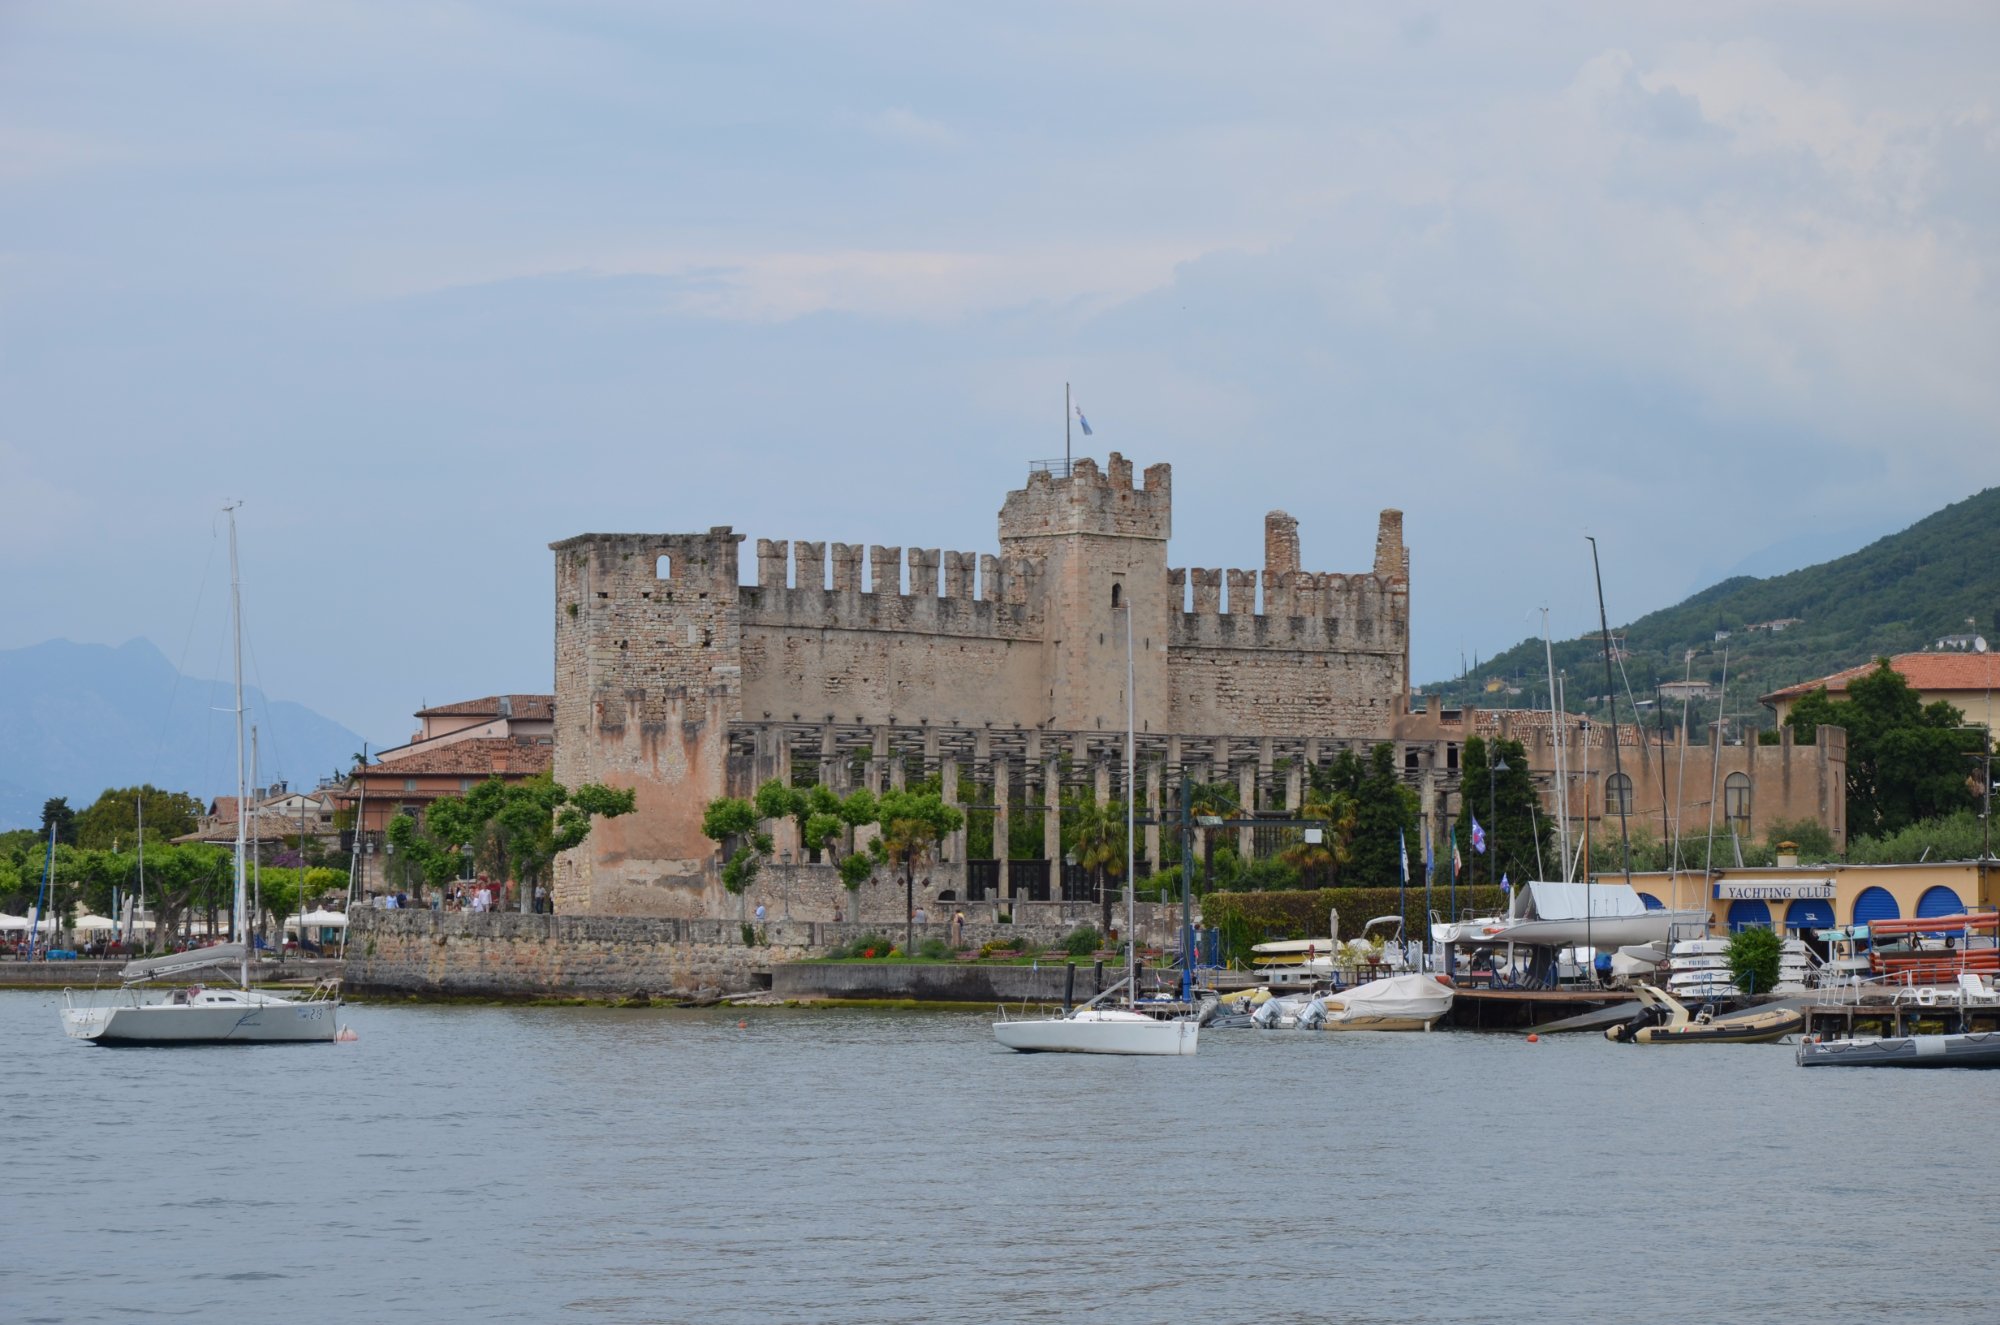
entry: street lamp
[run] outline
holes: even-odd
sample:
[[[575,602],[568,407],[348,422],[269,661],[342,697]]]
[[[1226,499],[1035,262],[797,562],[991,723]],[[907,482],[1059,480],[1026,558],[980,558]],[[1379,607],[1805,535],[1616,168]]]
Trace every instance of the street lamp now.
[[[1511,770],[1502,755],[1489,766],[1489,823],[1487,831],[1487,852],[1489,856],[1489,887],[1497,884],[1497,775]]]

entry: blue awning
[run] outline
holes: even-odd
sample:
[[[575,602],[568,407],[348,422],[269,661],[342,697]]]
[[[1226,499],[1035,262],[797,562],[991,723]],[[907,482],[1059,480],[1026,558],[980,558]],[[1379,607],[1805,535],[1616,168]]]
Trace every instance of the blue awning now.
[[[1798,899],[1790,902],[1785,913],[1785,928],[1789,930],[1830,929],[1836,925],[1835,913],[1830,901],[1819,899]]]

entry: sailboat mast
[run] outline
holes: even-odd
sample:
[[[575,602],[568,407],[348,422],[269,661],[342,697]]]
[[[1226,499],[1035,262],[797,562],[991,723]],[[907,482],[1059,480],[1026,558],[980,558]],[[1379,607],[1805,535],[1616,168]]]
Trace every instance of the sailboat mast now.
[[[144,840],[143,823],[143,797],[146,786],[142,785],[137,801],[138,861],[138,872],[139,894],[136,914],[122,936],[128,944],[136,940],[136,926],[144,916],[145,908]]]
[[[240,982],[247,990],[249,979],[247,905],[245,863],[247,786],[245,780],[245,716],[243,689],[240,572],[234,512],[241,503],[232,503],[224,508],[229,516],[231,587],[231,610],[233,645],[237,808],[234,850],[234,899],[237,941],[244,944],[239,966]]]
[[[1589,537],[1592,551],[1607,680],[1607,697],[1611,721],[1611,747],[1614,772],[1613,785],[1617,788],[1621,834],[1622,861],[1625,883],[1631,885],[1631,859],[1627,818],[1628,808],[1627,784],[1623,778],[1618,723],[1616,715],[1616,689],[1613,674],[1608,619],[1605,611],[1596,538]],[[1589,902],[1590,874],[1586,871],[1586,948],[1595,948],[1590,942],[1591,910]]]
[[[1567,880],[1568,838],[1567,788],[1566,783],[1566,715],[1562,710],[1553,660],[1548,607],[1542,609],[1544,630],[1545,656],[1550,689],[1555,785],[1555,809],[1558,821],[1559,846],[1559,860],[1565,867],[1564,879]]]
[[[1126,771],[1125,786],[1127,809],[1126,915],[1128,997],[1136,1004],[1138,993],[1135,981],[1136,945],[1134,868],[1136,856],[1134,839],[1135,821],[1135,719],[1133,648],[1132,644],[1133,626],[1130,598],[1125,601],[1127,669],[1126,685],[1127,713]]]

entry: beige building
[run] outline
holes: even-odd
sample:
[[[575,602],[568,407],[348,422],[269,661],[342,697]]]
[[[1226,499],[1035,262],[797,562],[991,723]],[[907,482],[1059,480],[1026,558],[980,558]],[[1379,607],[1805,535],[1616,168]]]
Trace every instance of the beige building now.
[[[1925,704],[1943,700],[1963,713],[1965,722],[1993,731],[2000,714],[1994,695],[2000,690],[2000,655],[1988,652],[1922,652],[1901,654],[1890,659],[1891,668],[1900,673]],[[1788,687],[1760,697],[1760,702],[1776,710],[1779,723],[1784,723],[1796,702],[1818,688],[1825,688],[1833,700],[1845,700],[1848,684],[1875,669],[1875,661],[1822,678]]]
[[[556,900],[563,911],[697,915],[735,912],[715,881],[715,846],[699,833],[706,802],[773,776],[880,787],[938,774],[950,797],[965,783],[1003,845],[1022,814],[1042,826],[1040,858],[965,862],[963,840],[945,851],[971,894],[1050,898],[1059,888],[1056,816],[1046,810],[1065,788],[1122,800],[1129,639],[1140,803],[1161,808],[1184,777],[1233,782],[1248,807],[1297,805],[1306,765],[1331,758],[1341,746],[1390,739],[1407,703],[1410,579],[1399,511],[1381,513],[1370,567],[1348,575],[1303,570],[1296,521],[1281,511],[1265,516],[1261,569],[1171,568],[1171,468],[1155,464],[1136,482],[1132,463],[1113,452],[1107,465],[1039,466],[1000,504],[996,552],[758,540],[754,584],[738,583],[738,534],[725,525],[690,534],[587,534],[555,543],[556,778],[567,785],[594,780],[636,790],[637,813],[598,824],[587,844],[557,864]],[[1158,859],[1159,831],[1148,828],[1141,854]],[[778,824],[781,852],[797,848]]]
[[[2000,907],[2000,860],[1979,862],[1933,862],[1924,864],[1787,866],[1719,869],[1705,888],[1700,871],[1673,876],[1662,873],[1633,874],[1634,885],[1651,901],[1670,907],[1709,907],[1712,928],[1719,933],[1754,925],[1790,930],[1843,926],[1877,920],[1963,914],[1967,909]]]

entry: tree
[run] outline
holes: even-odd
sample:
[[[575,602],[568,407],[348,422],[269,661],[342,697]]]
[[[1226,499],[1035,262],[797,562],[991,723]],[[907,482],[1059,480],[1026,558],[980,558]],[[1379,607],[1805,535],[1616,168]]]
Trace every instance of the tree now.
[[[1983,751],[1981,733],[1963,728],[1963,714],[1942,700],[1925,706],[1920,697],[1883,657],[1874,669],[1849,683],[1846,701],[1833,701],[1822,686],[1797,701],[1786,720],[1796,740],[1810,741],[1819,725],[1842,726],[1847,732],[1846,811],[1850,835],[1878,837],[1892,835],[1920,821],[1946,816],[1973,806],[1972,762],[1966,757]]]
[[[1284,849],[1280,858],[1296,871],[1302,880],[1308,880],[1318,887],[1330,887],[1354,858],[1354,839],[1360,820],[1358,803],[1351,794],[1319,784],[1317,780],[1314,789],[1308,792],[1299,810],[1301,818],[1321,821],[1321,842],[1307,842],[1305,829],[1297,831],[1297,840]]]
[[[41,837],[45,840],[49,837],[52,825],[55,833],[55,839],[58,844],[75,844],[75,813],[68,803],[66,797],[52,797],[45,801],[42,811],[41,824]]]
[[[425,878],[436,883],[455,875],[458,855],[469,847],[476,866],[504,882],[511,879],[518,887],[519,910],[530,911],[534,887],[543,881],[556,856],[583,843],[597,819],[618,817],[635,809],[634,791],[587,783],[572,791],[545,774],[512,783],[495,777],[477,785],[463,797],[444,797],[432,803],[424,815],[421,835],[413,822],[405,826],[400,836],[420,853],[424,837],[429,840]],[[391,841],[396,843],[396,820],[391,822]]]
[[[1753,926],[1738,931],[1729,940],[1727,954],[1733,982],[1746,994],[1768,993],[1777,983],[1780,973],[1782,941],[1772,929],[1761,926]]]
[[[162,844],[195,831],[203,813],[203,804],[189,793],[167,791],[148,785],[105,790],[93,804],[74,817],[74,842],[81,847],[107,849],[137,842],[139,807],[143,803],[145,836],[148,844]]]
[[[1467,872],[1459,884],[1497,884],[1504,878],[1517,883],[1540,877],[1538,863],[1552,857],[1551,824],[1539,815],[1539,801],[1523,744],[1516,740],[1501,740],[1489,744],[1483,737],[1469,737],[1461,754],[1461,805],[1454,829]],[[1476,816],[1485,835],[1486,851],[1477,851],[1472,847],[1471,821]],[[1488,758],[1507,763],[1507,770],[1492,777]],[[1451,843],[1446,843],[1439,854],[1448,860]]]
[[[1371,748],[1365,760],[1343,749],[1330,765],[1312,770],[1313,789],[1323,810],[1334,810],[1343,826],[1350,815],[1353,823],[1344,827],[1345,839],[1336,850],[1336,873],[1346,866],[1346,880],[1362,886],[1394,886],[1402,879],[1403,851],[1417,836],[1420,803],[1415,792],[1403,784],[1395,769],[1393,744],[1384,742]]]
[[[1115,879],[1123,877],[1127,848],[1123,806],[1099,806],[1091,800],[1078,798],[1066,807],[1064,827],[1067,839],[1065,854],[1074,856],[1077,864],[1090,872],[1101,907],[1101,925],[1107,931],[1112,927],[1111,890],[1105,886],[1106,876]]]
[[[965,816],[957,809],[944,803],[941,795],[934,791],[891,790],[878,799],[878,820],[883,832],[871,844],[871,850],[887,862],[902,869],[906,883],[906,938],[904,950],[908,954],[913,933],[914,877],[918,863],[928,860],[944,837],[963,826]]]

